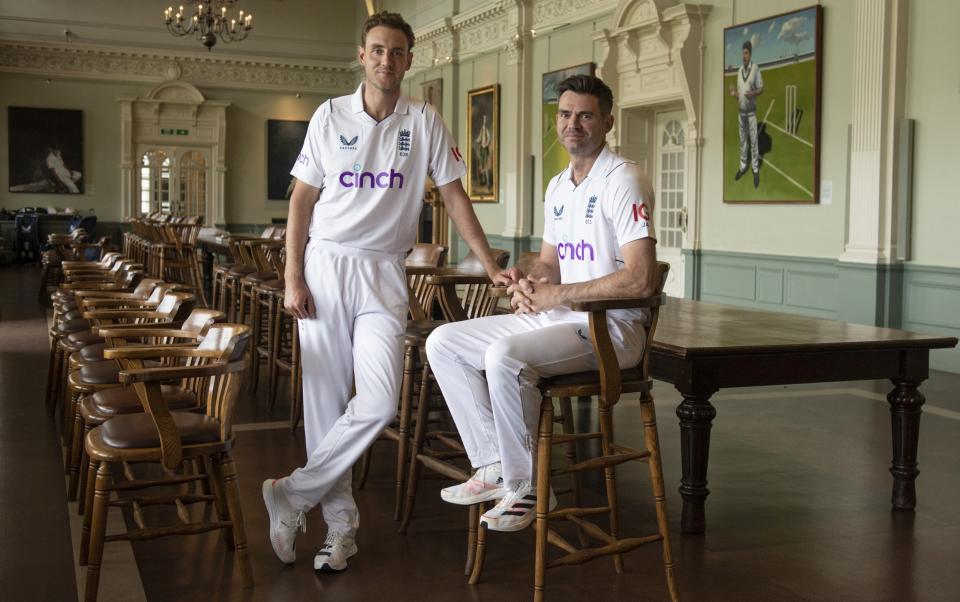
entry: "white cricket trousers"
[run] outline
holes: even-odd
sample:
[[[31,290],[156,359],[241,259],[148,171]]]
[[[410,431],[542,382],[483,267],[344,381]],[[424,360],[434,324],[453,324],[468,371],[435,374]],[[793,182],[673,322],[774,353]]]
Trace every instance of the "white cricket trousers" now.
[[[748,155],[753,173],[759,173],[758,129],[757,117],[755,112],[744,113],[739,111],[739,131],[740,171],[744,171],[747,167]]]
[[[539,378],[596,369],[597,363],[590,340],[586,313],[559,308],[538,314],[499,315],[443,325],[432,333],[426,342],[428,360],[458,429],[471,464],[476,468],[501,461],[504,484],[514,488],[520,480],[534,480],[533,459],[535,455],[541,398],[537,385]],[[642,327],[610,318],[608,324],[621,367],[636,366],[642,353],[645,332]]]
[[[358,510],[351,491],[351,467],[396,415],[402,368],[403,340],[406,322],[408,293],[402,255],[346,247],[329,241],[311,239],[306,246],[304,264],[305,280],[315,303],[316,319],[299,320],[299,337],[303,375],[303,402],[307,463],[280,482],[294,507],[305,512],[320,503],[329,530],[353,535],[358,527]],[[350,397],[353,384],[357,393]]]

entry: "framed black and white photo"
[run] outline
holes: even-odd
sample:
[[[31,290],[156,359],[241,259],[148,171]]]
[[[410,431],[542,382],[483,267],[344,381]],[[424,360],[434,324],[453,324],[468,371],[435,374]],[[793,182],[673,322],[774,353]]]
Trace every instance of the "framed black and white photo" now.
[[[80,194],[84,193],[83,112],[79,110],[18,107],[8,108],[9,151],[9,192],[69,194]]]
[[[267,192],[269,200],[289,200],[295,181],[290,172],[302,148],[306,134],[308,125],[308,121],[278,120],[267,120]]]

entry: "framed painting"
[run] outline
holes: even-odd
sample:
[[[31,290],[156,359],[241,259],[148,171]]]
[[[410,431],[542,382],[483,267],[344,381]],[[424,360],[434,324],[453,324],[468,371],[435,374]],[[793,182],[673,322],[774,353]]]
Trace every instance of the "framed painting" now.
[[[740,203],[817,203],[819,198],[820,123],[822,24],[822,7],[814,6],[726,28],[724,32],[723,119],[723,202]]]
[[[423,99],[434,107],[438,114],[442,117],[443,94],[443,80],[439,78],[431,80],[421,83]]]
[[[542,182],[542,189],[544,193],[551,178],[564,169],[569,164],[569,157],[566,151],[559,142],[556,130],[557,105],[559,98],[558,85],[565,79],[573,75],[594,75],[595,69],[595,63],[587,63],[542,74],[542,135],[541,146],[542,168],[541,178]]]
[[[10,106],[8,111],[9,147],[9,192],[69,194],[84,194],[83,120],[83,112],[78,110],[16,107]]]
[[[467,105],[467,194],[473,201],[498,202],[499,166],[498,158],[499,144],[499,84],[469,91]]]
[[[267,199],[272,200],[289,200],[296,180],[289,173],[302,149],[308,126],[308,121],[276,120],[267,120]]]

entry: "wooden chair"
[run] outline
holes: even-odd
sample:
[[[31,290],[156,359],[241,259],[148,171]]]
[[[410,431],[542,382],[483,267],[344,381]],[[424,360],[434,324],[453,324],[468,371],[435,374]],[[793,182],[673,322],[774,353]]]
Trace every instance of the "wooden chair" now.
[[[175,345],[192,347],[198,345],[213,324],[223,322],[225,317],[223,313],[212,309],[199,308],[193,310],[177,329],[174,323],[157,323],[131,326],[97,328],[95,333],[105,341],[84,346],[77,351],[84,362],[105,361],[104,353],[107,348],[130,346]],[[69,469],[68,500],[76,500],[78,491],[83,491],[87,460],[83,452],[83,441],[86,433],[113,416],[142,411],[133,389],[120,390],[119,375],[114,387],[105,384],[95,392],[80,398],[75,416],[70,449],[67,455],[67,462]],[[179,385],[164,384],[161,388],[168,399],[171,409],[182,410],[197,407],[197,394],[195,381],[193,389]],[[83,497],[77,507],[79,515],[84,513]]]
[[[227,545],[233,548],[242,586],[253,587],[253,575],[246,539],[235,466],[230,453],[234,443],[232,420],[244,370],[248,367],[249,326],[226,324],[212,326],[199,346],[193,349],[170,347],[126,347],[107,350],[105,356],[122,362],[121,383],[133,387],[145,412],[113,417],[89,432],[85,441],[85,449],[90,459],[88,472],[87,505],[82,531],[79,564],[87,567],[85,599],[90,602],[97,599],[104,542],[119,540],[145,540],[168,535],[191,535],[221,529]],[[206,474],[181,474],[165,478],[145,478],[114,482],[110,465],[115,463],[146,462],[155,463],[170,471],[176,470],[187,460],[202,463]],[[205,409],[203,413],[171,412],[160,385],[172,379],[203,381],[200,400]],[[110,505],[131,506],[137,527],[121,534],[106,536],[107,511]],[[148,526],[141,509],[150,504],[168,504],[177,506],[180,524],[168,526]],[[149,497],[138,494],[145,488],[209,480],[212,494],[178,493]],[[213,504],[213,519],[191,522],[186,506],[197,503]],[[186,366],[143,368],[144,359],[162,360],[166,358],[186,361]],[[128,494],[115,501],[109,499],[114,492]]]
[[[413,513],[420,474],[420,466],[424,466],[444,476],[462,481],[468,479],[471,474],[454,464],[455,460],[466,458],[466,453],[445,415],[446,410],[442,403],[434,403],[434,377],[423,352],[427,337],[442,322],[428,321],[415,321],[408,327],[405,343],[413,358],[420,360],[419,380],[414,382],[418,372],[405,361],[405,377],[401,394],[400,425],[406,424],[413,427],[413,435],[408,444],[410,455],[406,468],[407,476],[398,486],[404,493],[399,532],[406,533]],[[490,315],[496,305],[496,298],[488,294],[492,285],[478,259],[471,253],[454,269],[442,268],[427,275],[426,282],[434,291],[434,297],[439,304],[447,321],[457,321]],[[473,564],[479,507],[475,505],[470,507],[468,522],[468,540],[465,572],[469,573]],[[495,249],[494,254],[499,266],[505,267],[509,259],[509,252]],[[431,410],[444,412],[444,419],[430,419]],[[419,384],[418,404],[413,405],[413,390]],[[440,423],[446,428],[430,430],[430,425]]]
[[[671,554],[659,444],[649,369],[650,351],[656,330],[659,308],[667,300],[662,290],[670,264],[659,262],[658,267],[658,288],[656,294],[646,299],[608,299],[571,303],[571,310],[589,312],[590,339],[598,359],[599,370],[547,378],[539,383],[542,399],[538,432],[537,467],[536,547],[534,571],[534,601],[543,601],[546,582],[546,569],[579,564],[604,556],[613,556],[615,572],[623,572],[622,554],[648,543],[661,543],[668,592],[672,600],[679,600]],[[640,537],[621,538],[615,466],[627,462],[647,462],[651,477],[658,532]],[[645,309],[649,312],[644,350],[639,366],[621,371],[609,333],[606,316],[609,310]],[[590,470],[603,470],[606,504],[598,507],[568,507],[548,511],[550,478]],[[599,416],[599,432],[554,434],[554,398],[566,398],[596,396]],[[641,451],[615,442],[611,410],[625,392],[639,394],[645,449]],[[602,455],[557,468],[552,465],[552,445],[587,440],[600,440]],[[580,533],[598,542],[597,546],[577,548],[550,527],[552,522],[562,520],[573,523]],[[479,579],[484,560],[487,531],[482,525],[477,540],[477,552],[470,583],[475,584]],[[607,515],[609,527],[607,531],[585,517]],[[547,543],[566,552],[560,557],[547,561]]]

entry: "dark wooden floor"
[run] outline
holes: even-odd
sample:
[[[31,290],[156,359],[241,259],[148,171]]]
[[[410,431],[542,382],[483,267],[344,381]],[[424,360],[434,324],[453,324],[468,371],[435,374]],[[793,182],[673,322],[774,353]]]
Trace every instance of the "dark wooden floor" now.
[[[917,512],[891,512],[889,504],[890,433],[884,381],[729,390],[713,399],[719,413],[714,423],[706,536],[679,535],[679,436],[674,409],[680,398],[666,383],[656,388],[674,552],[682,595],[688,600],[960,600],[960,582],[956,578],[960,548],[960,464],[957,451],[960,446],[960,375],[937,373],[923,387],[927,400],[921,430]],[[483,583],[471,588],[463,576],[465,511],[442,503],[437,492],[444,482],[430,480],[423,486],[414,522],[407,536],[398,535],[392,517],[391,448],[378,443],[367,489],[356,493],[361,510],[360,551],[345,574],[314,576],[312,555],[325,534],[319,511],[310,514],[308,532],[297,541],[300,555],[294,568],[281,565],[270,551],[259,487],[263,478],[284,475],[303,460],[303,435],[269,424],[287,417],[282,403],[268,416],[262,397],[245,396],[239,415],[236,456],[257,586],[252,592],[239,589],[231,557],[215,534],[134,544],[132,562],[105,565],[102,577],[104,600],[302,600],[323,598],[341,601],[527,600],[532,589],[533,533],[492,534]],[[7,600],[68,600],[77,597],[69,517],[56,432],[42,409],[47,353],[44,312],[34,303],[38,272],[32,267],[0,268],[0,598]],[[666,600],[658,548],[648,547],[626,556],[626,573],[617,577],[606,560],[548,574],[550,600]],[[626,533],[646,532],[653,521],[644,467],[618,472]],[[626,400],[615,410],[619,439],[637,435],[637,406]],[[583,408],[577,420],[591,420],[590,412]],[[128,589],[107,589],[122,582]]]

